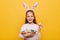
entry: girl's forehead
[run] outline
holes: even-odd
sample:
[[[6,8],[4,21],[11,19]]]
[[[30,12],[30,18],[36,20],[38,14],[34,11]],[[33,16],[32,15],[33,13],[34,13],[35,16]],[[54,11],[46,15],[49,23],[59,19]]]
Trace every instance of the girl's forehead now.
[[[32,12],[28,12],[27,15],[33,15],[33,13]]]
[[[32,14],[32,12],[28,12],[28,14]]]

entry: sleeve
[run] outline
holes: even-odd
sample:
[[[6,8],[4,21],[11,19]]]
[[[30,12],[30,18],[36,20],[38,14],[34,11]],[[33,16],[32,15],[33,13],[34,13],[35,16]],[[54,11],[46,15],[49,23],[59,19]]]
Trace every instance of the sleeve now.
[[[35,30],[36,28],[36,32],[39,32],[39,26],[37,24]]]
[[[37,26],[37,33],[36,31],[37,40],[39,40],[40,36],[40,32],[39,31],[40,29],[38,25]]]
[[[40,35],[39,31],[36,36],[37,38],[37,40],[39,40],[40,36]]]
[[[36,25],[36,28],[35,28],[37,36],[39,36],[39,27],[40,26]]]
[[[24,25],[23,25],[20,31],[19,36],[20,38],[24,38],[24,36],[20,33],[26,30],[25,29]]]
[[[38,32],[40,30],[39,25],[37,25],[38,29]]]

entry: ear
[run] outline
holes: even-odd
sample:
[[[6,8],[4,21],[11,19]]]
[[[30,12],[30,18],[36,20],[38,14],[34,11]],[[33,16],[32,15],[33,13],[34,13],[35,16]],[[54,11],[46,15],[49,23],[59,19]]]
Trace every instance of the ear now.
[[[32,7],[32,11],[33,10],[37,7],[38,3],[37,1]]]
[[[28,10],[29,9],[28,5],[24,2],[23,3],[24,8],[26,8]]]

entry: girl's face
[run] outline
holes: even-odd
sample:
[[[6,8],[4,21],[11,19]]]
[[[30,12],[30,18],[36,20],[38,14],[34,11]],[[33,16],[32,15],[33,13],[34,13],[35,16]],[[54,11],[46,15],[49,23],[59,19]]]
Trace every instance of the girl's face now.
[[[27,15],[27,20],[29,23],[33,23],[34,17],[32,12],[28,12]]]

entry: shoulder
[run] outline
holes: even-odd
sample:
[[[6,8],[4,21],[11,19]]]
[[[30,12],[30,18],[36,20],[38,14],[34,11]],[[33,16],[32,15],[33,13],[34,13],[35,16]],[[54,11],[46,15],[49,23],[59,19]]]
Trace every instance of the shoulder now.
[[[36,26],[38,26],[38,24],[33,24]]]
[[[23,24],[22,27],[28,26],[27,25],[27,24]]]
[[[39,27],[38,24],[33,24],[37,27]]]
[[[23,24],[21,27],[22,30],[26,28],[26,24]]]
[[[35,26],[34,25],[35,29],[39,30],[39,25],[38,24],[34,24]]]

